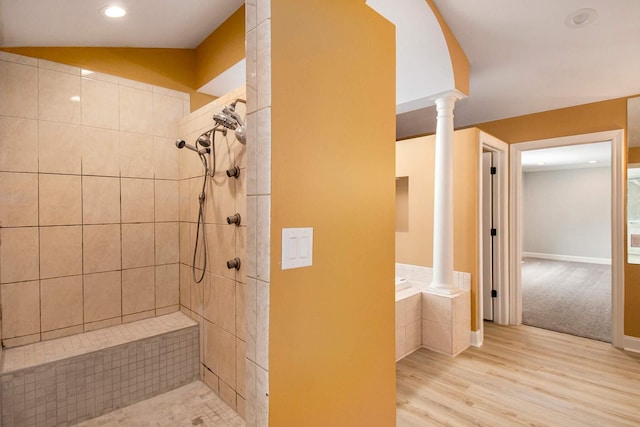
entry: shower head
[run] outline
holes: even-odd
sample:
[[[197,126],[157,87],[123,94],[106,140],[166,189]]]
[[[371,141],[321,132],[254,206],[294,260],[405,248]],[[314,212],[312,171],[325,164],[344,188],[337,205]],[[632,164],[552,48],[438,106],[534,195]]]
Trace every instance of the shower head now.
[[[207,148],[199,149],[191,145],[186,143],[183,139],[179,139],[177,140],[176,140],[175,144],[178,149],[186,148],[195,152],[199,154],[203,154],[207,153]]]
[[[223,109],[223,113],[224,113],[232,118],[237,122],[238,126],[244,126],[244,124],[240,116],[235,111],[235,109],[236,101]]]
[[[213,117],[213,120],[219,125],[231,130],[235,130],[237,128],[238,124],[236,121],[227,114],[226,114],[224,110],[222,111],[224,112],[215,113]]]
[[[238,100],[229,105],[224,107],[222,111],[214,114],[213,119],[217,125],[222,126],[235,132],[236,139],[242,144],[246,144],[246,128],[240,116],[235,111],[235,105]]]
[[[211,140],[209,136],[208,136],[207,133],[200,135],[197,140],[197,144],[205,148],[210,147],[211,143]]]
[[[234,132],[237,140],[242,144],[246,144],[246,127],[243,125],[237,127]]]

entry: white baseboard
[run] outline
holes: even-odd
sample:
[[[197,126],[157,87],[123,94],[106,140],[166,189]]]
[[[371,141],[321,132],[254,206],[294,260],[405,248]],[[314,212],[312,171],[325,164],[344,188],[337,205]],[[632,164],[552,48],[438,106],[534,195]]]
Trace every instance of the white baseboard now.
[[[587,257],[564,255],[550,254],[540,253],[526,252],[522,252],[522,257],[526,257],[546,259],[552,260],[572,262],[587,263],[596,264],[611,265],[611,258],[603,258]]]
[[[477,330],[479,331],[471,331],[470,336],[470,345],[474,347],[481,347],[483,344],[483,335],[482,330]]]
[[[640,353],[640,338],[633,337],[625,335],[623,339],[623,344],[624,350],[633,352]]]

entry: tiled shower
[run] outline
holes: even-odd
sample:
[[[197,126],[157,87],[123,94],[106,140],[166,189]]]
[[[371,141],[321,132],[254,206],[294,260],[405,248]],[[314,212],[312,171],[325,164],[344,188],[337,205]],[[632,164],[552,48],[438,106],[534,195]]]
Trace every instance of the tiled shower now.
[[[173,142],[177,136],[177,120],[188,113],[189,101],[187,94],[47,61],[3,53],[1,58],[2,92],[0,107],[0,199],[0,224],[1,230],[0,275],[3,318],[2,331],[3,345],[10,347],[176,311],[179,303],[179,258],[178,159]]]
[[[174,143],[178,135],[192,144],[200,133],[213,127],[212,114],[234,98],[244,98],[244,91],[237,91],[189,115],[189,94],[43,60],[0,52],[0,304],[2,308],[1,340],[5,349],[175,312],[180,310],[199,323],[201,378],[239,414],[244,415],[245,279],[243,270],[228,270],[226,260],[244,257],[246,224],[228,225],[225,217],[237,213],[246,219],[245,148],[231,136],[216,135],[217,174],[208,183],[205,224],[208,253],[207,270],[202,284],[193,283],[191,270],[193,252],[202,167],[195,153],[177,149]],[[227,177],[225,170],[236,165],[241,168],[239,178]]]
[[[204,230],[207,247],[207,266],[202,283],[195,283],[192,268],[199,209],[198,196],[201,191],[204,168],[195,152],[180,149],[180,298],[181,310],[200,323],[202,375],[206,383],[233,409],[243,416],[245,411],[245,296],[246,282],[245,269],[242,264],[239,270],[227,268],[227,262],[237,257],[245,263],[246,221],[246,146],[239,143],[230,131],[226,136],[214,131],[215,175],[208,179],[205,202]],[[219,98],[181,120],[179,124],[179,134],[189,143],[193,143],[200,135],[213,127],[212,115],[237,99],[245,99],[245,89],[239,89]],[[196,259],[196,277],[201,276],[204,252],[199,248]],[[239,225],[229,224],[226,218],[239,213],[241,220]],[[226,170],[238,167],[240,172],[237,178],[227,176]],[[236,112],[245,117],[245,104],[238,101]]]

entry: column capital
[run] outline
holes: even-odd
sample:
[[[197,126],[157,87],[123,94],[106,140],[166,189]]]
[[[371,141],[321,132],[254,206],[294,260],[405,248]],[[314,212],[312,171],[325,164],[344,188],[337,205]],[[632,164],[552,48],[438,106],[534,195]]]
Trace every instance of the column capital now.
[[[455,89],[451,89],[453,90],[450,90],[438,93],[431,96],[428,98],[435,104],[437,104],[437,101],[441,99],[452,98],[454,99],[454,102],[463,99],[467,97],[465,94]]]

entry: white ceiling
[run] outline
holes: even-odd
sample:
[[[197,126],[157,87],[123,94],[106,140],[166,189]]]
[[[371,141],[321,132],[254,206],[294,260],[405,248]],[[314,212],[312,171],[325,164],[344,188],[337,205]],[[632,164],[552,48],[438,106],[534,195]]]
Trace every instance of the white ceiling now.
[[[636,25],[640,12],[640,0],[434,0],[468,57],[471,65],[471,95],[457,104],[455,111],[455,127],[640,93],[640,25]],[[121,20],[109,20],[99,15],[98,10],[107,4],[110,0],[0,0],[0,46],[101,46],[194,48],[241,5],[243,0],[113,0],[128,9],[128,14]],[[397,131],[398,137],[434,132],[435,108],[429,107],[398,115]],[[564,23],[568,15],[581,8],[593,8],[599,13],[593,23],[583,28],[569,28]]]
[[[116,47],[194,48],[243,4],[244,0],[0,0],[0,46],[8,47],[41,46],[91,46]],[[127,15],[118,19],[109,19],[100,14],[99,10],[107,5],[117,5],[127,9]]]
[[[599,167],[610,167],[611,163],[611,142],[607,142],[591,143],[535,150],[523,151],[521,155],[521,159],[522,171],[527,172],[586,168]]]
[[[640,93],[640,1],[635,0],[433,0],[467,55],[471,65],[470,96],[457,104],[455,110],[455,126],[460,127],[487,121],[621,97]],[[399,137],[433,132],[435,109],[430,108],[398,115],[397,132]],[[583,28],[570,28],[564,24],[568,14],[583,8],[594,8],[598,13],[596,20]]]

